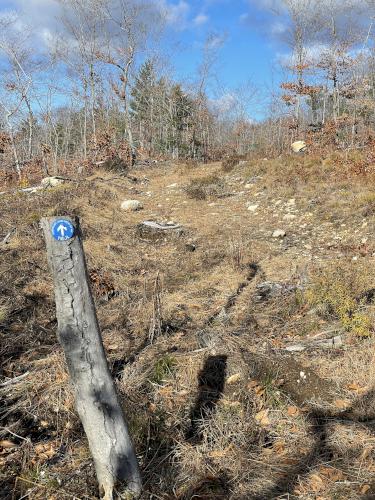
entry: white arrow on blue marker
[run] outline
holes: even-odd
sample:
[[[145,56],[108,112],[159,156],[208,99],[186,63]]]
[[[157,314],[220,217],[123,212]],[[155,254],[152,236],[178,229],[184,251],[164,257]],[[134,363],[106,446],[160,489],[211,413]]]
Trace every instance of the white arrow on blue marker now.
[[[65,235],[65,233],[67,229],[64,225],[62,225],[62,224],[58,226],[57,231],[59,231],[62,237],[66,236]]]
[[[53,223],[51,228],[53,237],[58,241],[65,241],[73,237],[74,235],[74,227],[72,223],[68,220],[64,219],[58,219],[53,222]]]

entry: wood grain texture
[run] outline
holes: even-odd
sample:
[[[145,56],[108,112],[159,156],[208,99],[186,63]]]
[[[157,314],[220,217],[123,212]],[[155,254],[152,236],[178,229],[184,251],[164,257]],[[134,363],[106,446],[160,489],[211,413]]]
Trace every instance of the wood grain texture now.
[[[42,219],[41,224],[44,232],[50,269],[53,275],[59,340],[64,350],[70,375],[75,391],[76,408],[84,428],[94,462],[100,489],[106,500],[112,500],[114,492],[124,487],[123,496],[137,497],[141,491],[141,478],[135,453],[116,391],[107,363],[94,303],[91,292],[85,259],[80,234],[79,220],[66,217],[75,227],[75,236],[68,241],[58,241],[53,238],[51,228],[54,221],[60,217]]]

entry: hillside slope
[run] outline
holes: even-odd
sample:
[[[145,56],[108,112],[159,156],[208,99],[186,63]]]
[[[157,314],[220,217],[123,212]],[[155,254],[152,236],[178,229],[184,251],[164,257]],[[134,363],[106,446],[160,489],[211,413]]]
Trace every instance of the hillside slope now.
[[[53,293],[39,221],[42,216],[78,215],[81,220],[86,254],[106,351],[124,406],[143,473],[145,488],[143,498],[319,499],[375,498],[375,450],[373,385],[374,381],[374,323],[375,199],[370,180],[337,172],[329,162],[302,157],[244,162],[225,173],[219,163],[198,166],[162,165],[123,177],[104,172],[32,194],[12,193],[0,197],[1,215],[0,240],[14,229],[6,243],[0,243],[1,426],[0,430],[1,498],[64,499],[97,499],[98,491],[89,451],[77,416],[61,349],[57,343]],[[150,237],[139,232],[138,225],[146,220],[180,223],[182,231],[164,238]],[[144,209],[132,212],[119,209],[122,201],[139,199]]]

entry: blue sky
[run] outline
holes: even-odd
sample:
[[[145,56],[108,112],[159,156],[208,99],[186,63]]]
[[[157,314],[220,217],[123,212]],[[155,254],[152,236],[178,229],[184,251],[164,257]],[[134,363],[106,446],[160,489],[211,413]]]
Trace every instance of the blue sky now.
[[[280,36],[287,31],[289,22],[285,9],[284,0],[128,0],[147,2],[163,13],[166,20],[166,33],[162,45],[173,76],[187,86],[197,81],[197,69],[202,59],[202,50],[207,36],[211,34],[211,43],[218,47],[216,63],[213,72],[218,80],[211,79],[208,89],[210,99],[219,99],[230,96],[235,89],[249,82],[259,89],[260,94],[265,96],[278,89],[283,76],[279,62],[282,59],[289,62],[290,48],[283,43]],[[19,22],[17,27],[20,38],[26,30],[26,26],[31,26],[34,33],[34,47],[42,51],[48,40],[55,38],[54,34],[58,33],[69,41],[69,37],[59,20],[59,0],[0,0],[0,15],[11,9],[19,12]],[[354,16],[355,11],[361,12],[358,18],[365,27],[365,34],[371,21],[368,2],[363,0],[316,0],[296,0],[295,4],[313,20],[316,15],[315,6],[319,5],[323,12],[331,9],[343,26],[347,26],[346,21]],[[324,42],[319,33],[318,40],[310,40],[310,54],[319,53],[324,47]],[[258,109],[249,109],[249,113],[254,117],[264,116],[264,107],[258,105]],[[118,5],[119,0],[104,0],[112,6]],[[278,15],[272,14],[271,9],[278,11]]]
[[[261,88],[270,87],[274,78],[278,79],[277,72],[278,68],[277,59],[279,52],[285,49],[267,34],[268,27],[277,21],[262,5],[262,1],[254,2],[243,0],[214,0],[203,2],[196,0],[192,0],[188,2],[174,2],[180,9],[183,20],[180,31],[174,34],[183,41],[181,52],[177,52],[173,58],[174,66],[178,74],[183,78],[193,74],[202,57],[202,48],[208,34],[214,34],[218,39],[223,38],[222,47],[218,51],[218,58],[215,69],[220,82],[224,88],[238,87],[245,82],[250,81]]]
[[[153,0],[164,9],[168,17],[168,31],[173,41],[180,41],[178,49],[173,51],[173,64],[179,74],[185,76],[194,72],[201,56],[201,48],[208,33],[214,33],[219,37],[225,37],[225,41],[219,53],[219,60],[217,65],[218,75],[225,85],[231,86],[240,84],[250,78],[261,85],[269,79],[272,65],[275,59],[275,47],[264,34],[267,23],[271,22],[271,18],[261,6],[269,0]],[[56,17],[58,10],[57,2],[53,0],[0,0],[0,13],[9,10],[15,10],[19,12],[22,19],[34,26],[41,32],[56,26]]]
[[[280,54],[288,50],[272,34],[280,21],[286,21],[282,17],[278,19],[269,10],[270,6],[282,7],[282,0],[149,0],[164,13],[166,21],[166,32],[161,45],[173,77],[187,86],[197,80],[197,69],[202,61],[203,49],[207,37],[211,36],[211,44],[217,47],[217,57],[212,73],[213,77],[209,80],[207,88],[208,95],[222,109],[230,109],[241,100],[233,96],[238,92],[242,92],[242,102],[248,101],[244,107],[252,119],[262,118],[266,113],[266,100],[272,90],[277,90],[281,77],[280,66],[277,61]],[[58,0],[0,0],[0,16],[8,11],[16,11],[19,17],[18,31],[22,34],[29,25],[34,31],[35,48],[44,51],[48,40],[58,32],[64,37],[62,24],[58,20],[60,9]],[[258,89],[256,98],[249,98],[254,88]],[[106,0],[114,5],[119,0]]]

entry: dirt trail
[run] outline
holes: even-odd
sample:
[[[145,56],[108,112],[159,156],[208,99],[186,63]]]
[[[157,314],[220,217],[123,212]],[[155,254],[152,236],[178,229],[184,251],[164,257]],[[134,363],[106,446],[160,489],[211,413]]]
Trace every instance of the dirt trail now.
[[[130,423],[145,481],[144,498],[255,498],[319,498],[363,498],[373,492],[372,477],[375,466],[375,453],[372,423],[374,407],[371,389],[375,377],[372,364],[374,308],[369,290],[373,289],[375,209],[370,187],[361,181],[335,180],[329,187],[325,179],[296,179],[291,166],[259,160],[223,174],[219,163],[188,169],[183,166],[163,166],[132,172],[132,179],[115,178],[101,171],[86,180],[31,194],[2,198],[1,240],[13,227],[18,228],[1,248],[0,332],[3,380],[30,373],[0,390],[2,399],[0,442],[1,481],[6,498],[85,498],[98,498],[90,458],[75,411],[61,350],[57,343],[52,289],[45,256],[44,243],[37,223],[42,216],[70,214],[81,217],[85,248],[106,350]],[[179,223],[184,230],[180,236],[149,242],[139,237],[136,226],[146,220]],[[342,345],[329,350],[318,346],[287,355],[284,349],[290,345],[329,338],[335,334],[343,338]],[[155,278],[160,275],[158,324],[162,325],[152,345],[149,341],[150,326],[155,319]],[[119,208],[126,198],[139,200],[144,208],[130,213]],[[188,196],[191,180],[205,193],[199,200]],[[298,384],[308,384],[308,376],[313,380],[307,392],[298,389]],[[258,360],[261,369],[252,370],[248,359]],[[309,396],[321,389],[321,400]]]

